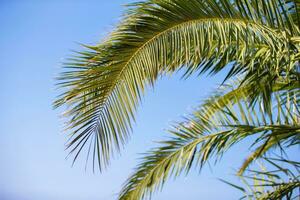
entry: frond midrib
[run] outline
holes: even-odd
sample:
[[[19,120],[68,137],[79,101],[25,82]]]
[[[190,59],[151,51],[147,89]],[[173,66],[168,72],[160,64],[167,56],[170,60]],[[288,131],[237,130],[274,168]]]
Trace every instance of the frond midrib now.
[[[257,26],[261,28],[264,28],[274,33],[276,32],[276,29],[272,28],[257,22],[245,19],[237,18],[219,18],[213,17],[215,18],[205,18],[188,20],[174,25],[158,33],[149,39],[139,47],[135,50],[133,54],[124,65],[118,74],[114,82],[106,94],[104,98],[105,100],[103,101],[105,105],[102,105],[102,107],[106,107],[107,97],[108,99],[111,94],[120,83],[120,81],[124,79],[121,78],[123,74],[128,68],[128,66],[138,53],[142,51],[145,47],[158,38],[162,35],[179,27],[183,26],[187,24],[201,22],[208,22],[206,21],[213,22],[217,21],[226,22],[233,22],[246,24],[253,25]],[[98,126],[99,125],[95,126],[98,127]]]
[[[213,17],[215,18],[196,19],[188,20],[172,26],[158,33],[149,39],[139,47],[137,49],[125,64],[123,68],[122,68],[120,72],[120,76],[118,76],[117,80],[119,80],[119,78],[129,64],[140,51],[144,48],[150,43],[161,36],[162,35],[172,30],[187,24],[193,23],[210,21],[211,22],[219,21],[224,22],[236,22],[241,23],[258,26],[262,28],[266,28],[268,30],[273,32],[274,34],[276,31],[276,29],[266,26],[257,22],[252,21],[244,19],[236,18],[217,18]]]

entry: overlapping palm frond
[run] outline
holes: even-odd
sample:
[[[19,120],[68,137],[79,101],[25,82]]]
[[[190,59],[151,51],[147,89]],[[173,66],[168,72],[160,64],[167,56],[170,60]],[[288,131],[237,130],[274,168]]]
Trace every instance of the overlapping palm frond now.
[[[261,200],[271,200],[269,199],[284,200],[282,199],[288,200],[297,199],[300,194],[300,178],[299,174],[300,170],[300,163],[283,157],[284,156],[277,156],[278,158],[272,158],[263,157],[258,163],[258,169],[247,170],[247,174],[239,177],[242,183],[237,185],[227,181],[223,180],[222,181],[239,190],[244,194],[240,199],[245,199],[252,200],[256,199]]]
[[[296,98],[292,98],[288,97],[288,103],[282,104],[281,97],[290,95],[278,94],[274,96],[274,101],[275,105],[271,113],[266,113],[264,108],[260,100],[257,107],[250,107],[248,100],[242,97],[238,99],[230,98],[230,93],[222,95],[218,98],[214,96],[205,102],[202,107],[184,122],[174,127],[171,133],[176,136],[169,140],[162,142],[162,146],[152,150],[144,157],[142,162],[137,168],[135,172],[127,181],[120,195],[120,199],[128,200],[149,198],[156,189],[161,187],[170,176],[177,176],[184,172],[188,173],[193,164],[200,168],[208,161],[214,159],[218,160],[231,146],[250,136],[256,137],[252,145],[254,149],[252,154],[248,156],[240,170],[240,174],[255,160],[262,156],[271,149],[276,148],[280,149],[299,142],[300,130],[300,114]],[[290,99],[294,99],[291,103]]]
[[[218,72],[230,63],[231,68],[225,80],[237,74],[245,74],[243,84],[255,83],[259,79],[267,79],[268,86],[264,93],[265,102],[269,102],[268,97],[272,91],[273,85],[279,77],[289,80],[291,73],[295,71],[300,56],[299,51],[300,45],[299,28],[295,22],[298,8],[294,2],[285,2],[278,0],[232,0],[149,0],[144,2],[133,4],[120,24],[103,43],[95,46],[86,46],[88,50],[84,52],[80,52],[76,58],[66,65],[65,70],[59,78],[59,86],[65,90],[54,103],[56,108],[65,104],[67,108],[65,115],[69,121],[67,129],[71,130],[72,136],[68,145],[75,161],[84,147],[90,145],[87,151],[92,156],[93,164],[97,159],[100,170],[109,164],[109,158],[122,147],[129,135],[137,106],[147,85],[153,85],[158,76],[184,68],[187,76],[193,73],[203,73],[209,71],[212,75]]]

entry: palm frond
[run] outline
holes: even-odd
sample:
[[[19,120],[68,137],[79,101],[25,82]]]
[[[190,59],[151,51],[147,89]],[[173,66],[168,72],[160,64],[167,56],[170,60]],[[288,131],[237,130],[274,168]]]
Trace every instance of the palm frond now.
[[[294,196],[292,199],[291,192],[295,189],[296,189],[300,187],[300,181],[294,181],[296,182],[283,183],[279,184],[274,191],[272,191],[259,198],[259,200],[263,200],[278,199],[284,199],[291,200],[295,198]]]
[[[230,182],[224,181],[227,184],[243,192],[244,196],[239,199],[246,199],[253,200],[251,199],[267,200],[271,199],[282,200],[289,200],[296,199],[299,195],[299,191],[296,190],[300,188],[299,170],[300,172],[300,164],[299,162],[284,158],[281,155],[277,158],[268,158],[264,157],[260,160],[259,164],[259,168],[254,170],[248,170],[247,174],[239,177],[242,183],[237,188],[236,185]]]
[[[67,110],[64,114],[68,120],[67,130],[71,130],[71,137],[68,147],[73,154],[75,161],[85,145],[90,143],[92,148],[88,150],[88,155],[92,155],[93,164],[97,159],[100,170],[109,164],[109,158],[122,147],[128,138],[137,107],[147,85],[153,85],[158,76],[182,69],[186,69],[186,76],[196,72],[201,73],[208,71],[213,74],[218,72],[231,62],[231,69],[227,79],[234,75],[244,73],[247,80],[255,81],[263,76],[269,75],[271,86],[279,76],[287,75],[297,65],[299,58],[299,28],[293,24],[293,19],[290,15],[294,9],[291,4],[283,4],[277,0],[258,0],[254,1],[240,0],[233,1],[225,0],[210,0],[206,1],[198,0],[149,0],[145,2],[133,4],[116,30],[101,44],[94,46],[85,46],[88,50],[80,53],[66,65],[65,70],[60,76],[58,85],[65,90],[54,103],[55,107],[65,105]]]
[[[135,172],[127,181],[120,195],[120,199],[128,200],[139,199],[143,199],[151,196],[154,191],[161,187],[170,176],[177,176],[184,172],[188,173],[193,164],[201,168],[209,160],[214,159],[218,160],[231,146],[250,136],[257,137],[251,146],[258,146],[250,156],[246,160],[240,170],[240,174],[255,160],[259,158],[272,148],[288,145],[293,141],[299,139],[300,130],[299,115],[299,110],[293,110],[295,106],[295,102],[291,102],[287,105],[282,105],[280,100],[280,95],[276,95],[275,101],[277,104],[272,113],[267,114],[261,105],[257,108],[249,107],[248,101],[241,98],[238,100],[233,101],[229,98],[222,98],[216,99],[215,96],[211,99],[212,102],[206,101],[203,106],[184,122],[177,125],[171,132],[175,136],[169,140],[162,142],[162,146],[152,150],[144,157],[142,162],[138,166]],[[216,109],[208,110],[208,106],[212,108],[213,101]]]

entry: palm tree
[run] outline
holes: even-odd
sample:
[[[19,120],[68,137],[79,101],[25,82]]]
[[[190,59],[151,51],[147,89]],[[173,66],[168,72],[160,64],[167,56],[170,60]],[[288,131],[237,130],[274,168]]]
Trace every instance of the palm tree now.
[[[300,89],[300,10],[300,2],[295,0],[148,0],[142,2],[131,4],[123,19],[107,39],[95,46],[85,46],[86,50],[79,53],[67,63],[59,78],[59,85],[64,91],[54,103],[55,107],[67,105],[65,115],[68,120],[67,129],[72,131],[68,147],[75,160],[86,146],[87,160],[92,159],[93,169],[98,166],[101,171],[109,165],[110,157],[119,151],[126,142],[131,131],[136,109],[147,86],[153,86],[158,77],[183,71],[185,79],[195,73],[199,75],[206,73],[213,75],[226,68],[228,72],[221,87],[182,122],[174,125],[170,132],[173,136],[160,147],[149,151],[134,173],[127,181],[120,194],[120,199],[133,200],[149,197],[157,188],[161,187],[170,176],[177,176],[183,172],[188,172],[193,164],[202,167],[208,160],[220,158],[230,147],[251,136],[256,138],[253,142],[254,149],[242,165],[238,173],[242,175],[252,162],[272,151],[285,151],[288,147],[299,146],[300,138],[299,101]],[[300,183],[296,181],[292,189]]]

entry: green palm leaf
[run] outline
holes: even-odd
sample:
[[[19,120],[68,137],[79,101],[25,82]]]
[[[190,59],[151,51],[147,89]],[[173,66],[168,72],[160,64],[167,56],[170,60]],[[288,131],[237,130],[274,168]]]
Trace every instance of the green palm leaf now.
[[[263,200],[276,199],[280,200],[282,199],[289,200],[296,199],[299,195],[298,189],[300,186],[299,173],[300,167],[300,163],[296,161],[291,160],[282,155],[277,158],[272,158],[263,157],[260,161],[258,165],[258,169],[247,170],[247,174],[239,177],[242,183],[237,186],[237,185],[227,181],[222,181],[227,184],[243,192],[243,196],[239,199],[247,199],[252,200],[256,199]]]
[[[213,97],[208,101],[188,119],[174,128],[171,132],[175,137],[163,142],[161,147],[152,150],[144,157],[142,162],[137,168],[135,172],[127,181],[120,195],[120,199],[124,199],[128,200],[135,199],[143,199],[150,196],[157,189],[161,187],[170,176],[177,176],[183,172],[189,172],[193,164],[201,168],[208,160],[214,159],[218,160],[231,146],[250,136],[255,136],[256,140],[253,142],[253,146],[258,146],[254,151],[246,160],[240,170],[240,174],[247,168],[252,161],[257,159],[273,148],[284,146],[288,146],[293,140],[299,140],[300,129],[299,118],[299,110],[292,110],[297,106],[296,101],[287,103],[289,105],[282,105],[279,95],[276,95],[277,105],[271,114],[265,113],[263,107],[253,108],[242,98],[237,101],[233,101],[228,98],[224,98],[225,95],[219,98]],[[209,113],[207,108],[215,102],[216,109]],[[229,92],[226,96],[231,96]]]
[[[150,0],[142,3],[133,4],[116,30],[110,34],[107,40],[96,46],[86,46],[89,50],[80,53],[66,65],[65,70],[59,78],[59,86],[65,90],[54,103],[55,107],[66,105],[67,109],[65,115],[69,121],[66,129],[71,130],[71,137],[68,147],[74,155],[74,162],[86,144],[91,144],[87,154],[92,156],[93,164],[97,159],[100,170],[109,164],[109,159],[114,152],[119,150],[128,138],[138,103],[148,84],[153,86],[157,77],[167,73],[172,73],[180,69],[186,69],[186,76],[196,72],[201,73],[208,71],[213,74],[218,72],[231,62],[231,69],[226,79],[238,74],[245,74],[243,83],[255,82],[258,78],[265,77],[269,79],[270,89],[280,76],[289,81],[289,74],[295,71],[299,58],[299,27],[293,23],[296,8],[294,3],[285,3],[275,0],[258,0],[254,1],[238,0],[234,1],[224,0],[219,1],[215,0],[204,1],[198,0]],[[267,101],[271,90],[266,90],[265,95]]]

